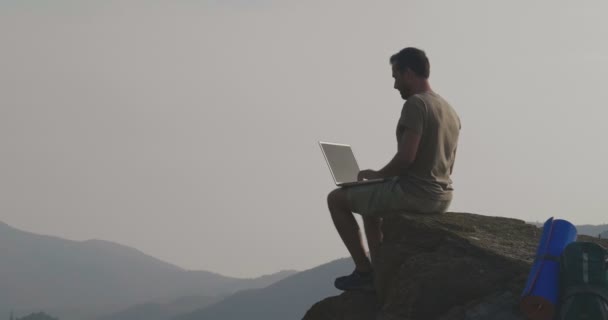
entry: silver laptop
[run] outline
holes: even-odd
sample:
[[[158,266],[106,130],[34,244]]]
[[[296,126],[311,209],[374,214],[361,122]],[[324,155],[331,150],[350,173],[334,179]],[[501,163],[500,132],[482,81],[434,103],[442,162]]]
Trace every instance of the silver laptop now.
[[[353,153],[350,145],[326,142],[320,142],[319,143],[324,156],[328,165],[333,178],[337,186],[348,186],[381,182],[386,179],[374,179],[357,181],[357,177],[360,170]]]

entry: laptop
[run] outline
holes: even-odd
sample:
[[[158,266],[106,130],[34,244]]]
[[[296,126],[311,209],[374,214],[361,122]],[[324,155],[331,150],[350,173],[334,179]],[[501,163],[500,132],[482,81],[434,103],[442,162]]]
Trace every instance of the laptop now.
[[[373,183],[385,181],[387,179],[374,179],[357,181],[357,177],[360,170],[350,145],[319,141],[319,143],[323,154],[327,163],[335,183],[338,186],[349,186]]]

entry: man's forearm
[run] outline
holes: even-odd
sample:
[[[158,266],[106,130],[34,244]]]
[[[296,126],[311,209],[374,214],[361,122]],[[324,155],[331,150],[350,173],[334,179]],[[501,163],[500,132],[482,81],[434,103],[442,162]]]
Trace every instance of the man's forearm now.
[[[397,153],[389,163],[380,170],[378,172],[381,177],[384,178],[403,175],[407,170],[411,163],[407,161],[401,153]]]

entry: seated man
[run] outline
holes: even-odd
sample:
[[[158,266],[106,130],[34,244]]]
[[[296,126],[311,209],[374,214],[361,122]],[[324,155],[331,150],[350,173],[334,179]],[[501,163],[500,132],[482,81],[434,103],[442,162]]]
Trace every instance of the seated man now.
[[[336,288],[343,290],[373,289],[372,265],[382,241],[381,224],[381,217],[386,214],[399,211],[425,213],[443,213],[447,210],[451,202],[453,190],[450,177],[453,168],[461,125],[458,115],[449,103],[431,89],[428,79],[430,71],[429,61],[424,51],[412,47],[401,50],[390,58],[395,87],[405,101],[397,126],[396,133],[398,146],[396,156],[380,171],[364,170],[359,173],[359,180],[392,177],[383,182],[339,188],[332,191],[328,196],[328,205],[332,219],[339,234],[355,262],[355,269],[352,274],[337,278],[335,282]],[[359,227],[352,212],[362,214],[371,260],[365,254]]]

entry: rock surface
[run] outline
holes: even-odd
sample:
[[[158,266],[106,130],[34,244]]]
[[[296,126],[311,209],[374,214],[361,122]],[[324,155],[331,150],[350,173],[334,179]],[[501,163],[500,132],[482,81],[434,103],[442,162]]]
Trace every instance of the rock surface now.
[[[431,320],[479,320],[483,319],[506,320],[525,320],[519,310],[518,301],[532,263],[542,230],[521,220],[453,212],[444,214],[424,215],[402,213],[383,219],[384,239],[375,272],[376,293],[349,292],[317,302],[304,316],[304,320],[335,320],[339,319],[360,320]],[[608,248],[608,241],[579,235],[578,241],[595,241]]]

